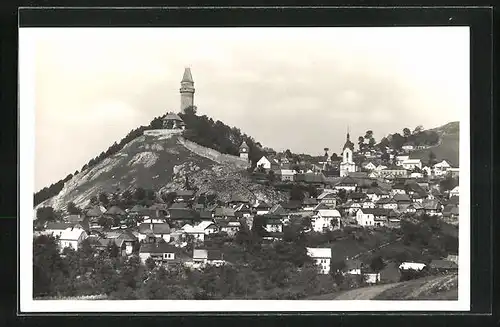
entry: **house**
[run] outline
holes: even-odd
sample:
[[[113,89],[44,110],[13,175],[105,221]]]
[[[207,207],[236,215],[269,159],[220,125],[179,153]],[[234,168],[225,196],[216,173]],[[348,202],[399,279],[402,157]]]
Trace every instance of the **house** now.
[[[270,209],[271,209],[271,206],[264,201],[258,201],[254,207],[257,215],[263,215],[268,214]]]
[[[364,265],[363,265],[362,261],[361,261],[357,259],[349,259],[345,261],[345,272],[346,274],[355,275],[361,275],[362,271]]]
[[[424,210],[421,204],[417,202],[409,204],[404,211],[405,213],[412,214],[420,214],[424,213]]]
[[[380,282],[380,273],[372,272],[366,272],[365,274],[364,272],[365,282],[368,284],[376,284],[376,283]]]
[[[335,193],[331,191],[325,191],[317,197],[318,204],[319,203],[326,205],[326,206],[335,208],[336,206],[337,201],[337,197]]]
[[[304,198],[303,202],[302,203],[302,207],[304,211],[312,211],[318,204],[318,202],[316,198]]]
[[[454,219],[458,219],[459,215],[459,210],[458,206],[452,204],[448,204],[443,208],[442,212],[442,216],[445,218]]]
[[[230,236],[235,236],[236,234],[239,230],[241,226],[241,222],[238,220],[234,219],[232,220],[216,220],[215,223],[218,228],[221,232],[225,232]]]
[[[56,237],[60,237],[63,232],[64,231],[69,228],[71,228],[75,225],[70,223],[64,222],[47,222],[45,225],[43,234],[50,236]]]
[[[449,254],[446,258],[445,260],[453,262],[458,265],[458,261],[459,259],[458,254]]]
[[[362,207],[361,203],[350,201],[349,201],[342,205],[342,208],[346,214],[351,216],[356,214],[357,211]]]
[[[443,273],[457,272],[458,270],[458,266],[456,262],[445,260],[432,260],[430,264],[429,263],[429,268],[433,271],[435,271]]]
[[[403,143],[402,149],[406,152],[408,152],[414,149],[414,146],[413,145],[409,143],[405,143],[404,145]]]
[[[219,250],[207,249],[193,249],[193,255],[192,260],[194,264],[194,267],[203,267],[207,265],[220,266],[225,264],[224,256],[223,252]]]
[[[201,241],[203,242],[205,238],[205,235],[213,234],[218,232],[218,229],[215,223],[211,221],[203,221],[197,225],[193,226],[189,224],[183,225],[182,229],[184,232],[184,234],[193,236],[195,240]]]
[[[158,265],[165,265],[176,264],[181,262],[180,249],[170,244],[163,242],[157,242],[153,243],[145,243],[141,244],[139,251],[139,257],[144,265],[148,258],[152,258],[156,263]]]
[[[358,184],[352,177],[348,176],[344,176],[334,185],[334,189],[338,190],[342,189],[348,192],[354,192],[356,189],[358,185]]]
[[[406,194],[406,187],[405,185],[401,183],[398,183],[393,185],[391,191],[390,190],[390,195],[393,196],[396,194]]]
[[[404,262],[399,265],[399,269],[402,270],[412,270],[419,271],[423,270],[426,266],[427,265],[423,263],[411,262]]]
[[[277,216],[282,216],[287,214],[287,210],[280,204],[276,204],[270,209],[268,214],[270,215]]]
[[[365,163],[363,166],[364,169],[371,171],[376,169],[378,167],[371,162],[367,162],[369,163]]]
[[[242,203],[234,207],[234,216],[237,217],[249,217],[252,215],[253,211],[249,204]]]
[[[82,241],[88,238],[88,234],[82,228],[78,227],[72,227],[66,229],[60,234],[59,239],[59,245],[61,250],[67,247],[72,249],[77,250]]]
[[[323,232],[329,230],[339,229],[341,221],[340,220],[341,216],[339,211],[334,209],[321,209],[316,211],[314,215],[311,220],[313,230],[317,232]]]
[[[390,193],[384,190],[379,187],[372,187],[368,189],[365,194],[372,202],[376,202],[382,198],[388,198]]]
[[[311,185],[319,187],[324,187],[326,184],[326,178],[323,173],[319,172],[305,172],[307,173],[300,174],[296,174],[294,180],[296,182],[302,182]]]
[[[397,203],[397,209],[401,211],[404,211],[412,202],[410,197],[406,194],[397,194],[393,196],[393,200]]]
[[[459,197],[459,187],[457,184],[457,186],[453,188],[453,189],[449,191],[449,196],[452,197],[454,196]]]
[[[402,166],[403,162],[407,160],[409,160],[409,156],[407,155],[403,156],[396,156],[396,160],[395,162],[396,166]]]
[[[166,116],[163,118],[162,122],[162,126],[164,129],[175,130],[184,130],[185,128],[185,124],[183,120],[176,114],[172,112],[168,112]]]
[[[307,252],[307,255],[312,258],[317,266],[318,266],[320,274],[329,274],[330,272],[330,266],[332,255],[332,253],[331,248],[312,248],[308,247],[306,248]]]
[[[372,209],[376,207],[375,203],[373,202],[369,199],[365,199],[362,203],[361,201],[361,208],[372,208]]]
[[[377,207],[385,209],[388,209],[397,210],[398,206],[398,203],[392,198],[383,198],[376,202]]]
[[[422,163],[420,159],[405,159],[401,164],[403,168],[409,170],[413,170],[416,168],[421,169],[422,167]]]
[[[364,193],[360,192],[352,192],[348,194],[348,199],[356,203],[360,203],[364,202],[364,201],[367,197],[368,196]]]
[[[140,216],[142,219],[143,223],[151,223],[156,224],[163,223],[167,220],[163,212],[157,209],[156,210],[152,209],[143,209],[140,214]]]
[[[447,204],[453,204],[457,206],[459,205],[459,197],[457,196],[452,196],[448,199]]]
[[[281,181],[288,181],[293,182],[294,180],[294,176],[298,173],[294,170],[290,169],[281,169],[280,171]]]
[[[433,172],[435,176],[444,176],[451,167],[451,165],[445,160],[440,161],[442,162],[436,163],[433,167]]]
[[[282,233],[283,231],[283,223],[281,217],[277,216],[263,216],[264,221],[263,224],[265,230],[269,233]]]
[[[231,219],[235,217],[235,210],[231,208],[223,207],[218,207],[215,209],[214,218]]]
[[[139,230],[138,237],[139,241],[150,241],[156,238],[162,238],[166,243],[170,242],[171,236],[171,232],[170,227],[168,223],[143,223],[138,226]]]
[[[194,201],[195,197],[195,191],[193,190],[178,190],[176,191],[175,192],[175,197],[174,202],[187,202]]]
[[[388,179],[394,178],[405,177],[407,176],[407,170],[402,167],[396,166],[389,166],[379,172],[380,177]]]
[[[269,155],[264,155],[266,156],[262,156],[257,162],[256,167],[262,167],[266,170],[275,170],[279,169],[280,165],[280,164],[275,157],[274,159],[273,157]]]
[[[297,211],[302,209],[302,202],[297,200],[290,200],[287,202],[281,203],[282,208],[287,212],[292,212]]]
[[[441,216],[442,214],[442,206],[439,202],[438,200],[434,199],[435,200],[431,200],[425,199],[422,204],[425,214],[432,216]]]
[[[117,216],[121,217],[126,216],[127,213],[124,210],[117,206],[113,206],[109,208],[104,214],[110,216]]]
[[[427,176],[431,177],[433,174],[433,170],[432,168],[428,166],[425,166],[421,168],[422,172]]]
[[[451,167],[449,168],[448,168],[447,172],[451,177],[456,178],[454,177],[459,177],[459,169],[458,167],[454,168],[456,167]]]
[[[397,219],[397,214],[391,209],[383,209],[379,208],[369,209],[365,209],[361,208],[356,214],[356,220],[360,226],[377,226],[381,227],[389,225],[389,220]]]

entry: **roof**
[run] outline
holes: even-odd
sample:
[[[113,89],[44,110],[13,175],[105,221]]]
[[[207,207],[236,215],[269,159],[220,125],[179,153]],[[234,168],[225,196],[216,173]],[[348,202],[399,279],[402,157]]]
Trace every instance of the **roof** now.
[[[398,194],[400,193],[393,195],[393,199],[397,202],[411,202],[411,201],[410,197],[406,194]]]
[[[190,68],[186,67],[184,72],[183,77],[181,81],[182,82],[189,82],[194,83],[191,72]]]
[[[102,212],[99,207],[96,206],[90,209],[86,212],[86,215],[90,217],[98,217],[102,215]]]
[[[371,214],[375,216],[392,216],[395,214],[393,210],[389,209],[377,208],[362,208],[358,210],[360,210],[365,214]]]
[[[176,202],[171,205],[169,209],[186,209],[189,207],[183,202]]]
[[[204,221],[195,226],[192,226],[188,224],[185,225],[181,228],[187,233],[204,233],[205,230],[211,225],[216,225],[211,221]]]
[[[296,174],[295,180],[298,181],[300,181],[308,183],[323,183],[327,180],[325,180],[325,176],[321,173],[317,173],[307,172],[309,173],[300,174]]]
[[[243,196],[239,194],[233,193],[231,197],[230,203],[237,203],[235,202],[248,203],[249,201],[249,200],[244,198]]]
[[[304,198],[303,203],[303,205],[316,205],[318,202],[316,198]]]
[[[347,260],[345,261],[346,269],[348,270],[357,269],[361,269],[363,265],[362,261],[361,261],[357,259],[350,259],[352,260]]]
[[[82,233],[86,232],[82,229],[78,228],[66,228],[61,234],[60,239],[63,240],[78,240],[82,234]]]
[[[129,211],[129,212],[134,213],[138,213],[145,209],[145,207],[137,204],[138,205],[134,205]]]
[[[47,230],[67,230],[65,229],[70,228],[74,225],[69,223],[63,222],[48,222],[45,228]]]
[[[324,203],[320,203],[314,207],[313,209],[314,211],[325,210],[329,210],[327,209],[331,208]]]
[[[349,199],[353,199],[360,200],[366,198],[366,194],[361,192],[351,192],[353,193],[349,193],[348,197]]]
[[[339,180],[336,185],[337,186],[356,186],[358,183],[350,176],[345,176]]]
[[[269,211],[270,214],[279,215],[283,215],[287,213],[286,211],[281,204],[277,204],[273,206]]]
[[[308,256],[312,257],[313,258],[331,258],[332,256],[332,252],[331,248],[310,248],[308,247],[306,248]]]
[[[439,269],[458,269],[458,265],[455,262],[446,260],[432,260],[430,264],[429,265],[430,268]]]
[[[193,259],[207,259],[208,257],[208,251],[205,249],[193,249]]]
[[[164,118],[164,120],[168,120],[183,121],[177,114],[170,112],[169,113],[168,112]]]
[[[137,239],[137,237],[130,231],[124,231],[116,238],[118,239],[122,239],[124,241],[136,241]]]
[[[179,251],[176,247],[170,244],[162,242],[158,242],[154,243],[145,243],[141,244],[139,252],[142,253],[175,253]]]
[[[459,197],[457,196],[453,196],[449,198],[447,202],[449,204],[454,204],[458,205],[459,203]]]
[[[154,234],[169,234],[170,232],[170,227],[168,223],[155,223],[157,224],[153,224],[153,230]]]
[[[242,150],[240,149],[245,149],[249,150],[249,147],[246,141],[243,141],[240,146],[239,149]]]
[[[319,210],[318,211],[319,215],[320,215],[323,217],[341,217],[340,213],[338,210],[332,209],[321,209]]]
[[[224,216],[233,217],[235,216],[235,212],[233,209],[225,207],[219,207],[215,209],[214,217],[215,216],[222,217]]]
[[[223,260],[223,252],[220,250],[214,250],[211,249],[207,250],[207,259],[210,260]]]
[[[177,219],[181,220],[182,219],[195,219],[199,218],[199,213],[193,210],[189,209],[169,209],[170,219],[176,220]]]
[[[139,225],[139,233],[142,234],[148,235],[152,235],[154,234],[151,228],[151,224],[147,223],[143,223]]]
[[[260,209],[268,209],[272,207],[264,201],[259,201],[259,202],[255,207],[255,208]]]
[[[74,223],[81,222],[83,219],[84,218],[79,215],[69,215],[64,218],[64,220],[65,220],[69,222]]]
[[[298,209],[302,207],[302,205],[301,201],[294,200],[290,200],[287,202],[281,203],[281,205],[283,208],[284,209],[293,210]]]
[[[423,201],[422,205],[424,209],[429,210],[436,210],[438,209],[440,205],[438,201],[436,200],[429,200],[427,199]]]
[[[105,214],[112,215],[126,215],[126,212],[117,206],[111,206],[105,213]]]
[[[324,192],[320,194],[317,198],[319,200],[326,198],[336,198],[336,196],[334,192],[332,191],[324,191]]]
[[[369,194],[382,195],[386,195],[389,193],[379,187],[370,187],[372,188],[368,189],[366,193]]]
[[[213,216],[213,215],[211,211],[203,211],[205,210],[199,212],[199,214],[200,218],[205,219],[214,217]]]
[[[343,147],[343,151],[344,150],[347,148],[352,149],[350,150],[354,150],[354,143],[350,141],[350,135],[351,134],[347,133],[346,141]]]
[[[190,190],[176,190],[175,193],[177,197],[181,197],[194,196],[195,192],[196,191]]]

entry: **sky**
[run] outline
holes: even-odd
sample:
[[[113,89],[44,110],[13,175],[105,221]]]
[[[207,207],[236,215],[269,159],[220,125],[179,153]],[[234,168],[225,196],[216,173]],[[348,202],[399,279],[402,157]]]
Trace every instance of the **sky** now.
[[[469,109],[469,32],[467,27],[428,27],[334,28],[32,28],[20,37],[28,37],[33,46],[34,109],[35,119],[35,189],[39,190],[78,170],[91,159],[125,136],[129,131],[169,111],[179,111],[180,101],[179,86],[185,68],[190,66],[195,84],[194,104],[198,107],[198,114],[205,114],[228,125],[237,127],[266,146],[279,150],[289,149],[296,153],[323,154],[326,147],[339,154],[344,143],[348,127],[354,141],[367,130],[373,130],[376,141],[390,133],[401,132],[404,127],[414,129],[418,124],[430,129],[458,119]],[[23,80],[19,81],[22,95]]]

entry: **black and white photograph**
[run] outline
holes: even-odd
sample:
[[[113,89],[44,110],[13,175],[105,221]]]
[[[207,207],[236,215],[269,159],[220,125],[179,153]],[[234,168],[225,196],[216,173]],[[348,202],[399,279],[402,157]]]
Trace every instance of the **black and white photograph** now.
[[[470,310],[470,161],[469,138],[470,82],[470,28],[461,26],[421,27],[75,28],[19,28],[20,115],[20,305],[23,310],[35,312],[91,312],[338,311],[457,311]]]

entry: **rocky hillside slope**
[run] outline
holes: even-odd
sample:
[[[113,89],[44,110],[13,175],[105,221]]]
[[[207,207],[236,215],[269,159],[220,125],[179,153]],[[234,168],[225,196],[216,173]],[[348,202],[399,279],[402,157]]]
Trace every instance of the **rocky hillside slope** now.
[[[114,192],[118,189],[123,190],[136,187],[165,191],[171,191],[183,188],[187,175],[190,185],[199,188],[199,193],[213,191],[217,193],[219,199],[226,200],[230,198],[232,194],[238,194],[250,199],[261,199],[273,203],[286,199],[286,194],[278,192],[263,185],[253,183],[245,169],[245,164],[237,157],[221,154],[214,150],[203,147],[186,140],[176,133],[159,135],[143,135],[128,143],[122,150],[92,167],[80,172],[67,181],[59,194],[41,203],[36,207],[51,206],[57,210],[64,209],[67,203],[72,201],[78,206],[85,206],[90,198],[97,195],[101,192]]]
[[[436,156],[436,161],[447,160],[452,166],[459,166],[459,122],[452,122],[430,130],[435,131],[440,137],[439,144],[430,148],[412,151],[410,155],[411,158],[420,159],[426,163],[429,159],[429,154],[431,150]]]

